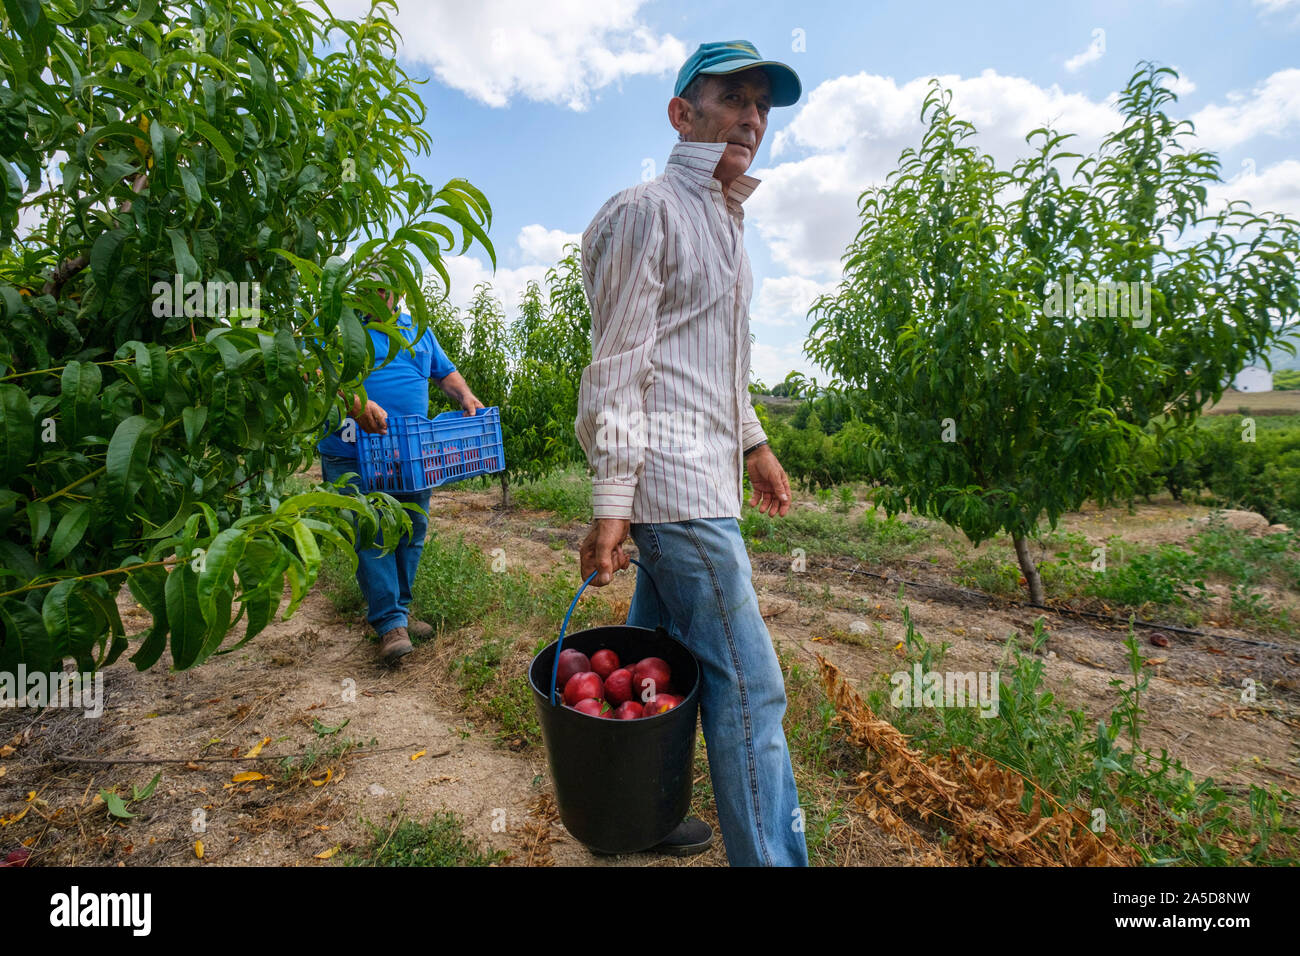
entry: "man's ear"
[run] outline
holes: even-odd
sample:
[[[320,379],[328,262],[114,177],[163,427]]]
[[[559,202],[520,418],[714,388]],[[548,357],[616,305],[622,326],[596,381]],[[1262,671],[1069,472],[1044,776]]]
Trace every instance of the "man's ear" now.
[[[681,97],[672,97],[668,105],[668,116],[670,123],[677,132],[683,135],[694,122],[694,109],[688,100]]]

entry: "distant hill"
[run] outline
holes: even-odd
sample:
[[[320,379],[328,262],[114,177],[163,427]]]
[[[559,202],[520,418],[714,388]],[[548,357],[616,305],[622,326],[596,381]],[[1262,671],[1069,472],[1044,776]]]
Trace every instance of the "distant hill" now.
[[[1274,349],[1270,354],[1271,363],[1274,371],[1285,370],[1300,370],[1300,335],[1293,335],[1290,340],[1296,348],[1296,356],[1289,355],[1280,348]]]

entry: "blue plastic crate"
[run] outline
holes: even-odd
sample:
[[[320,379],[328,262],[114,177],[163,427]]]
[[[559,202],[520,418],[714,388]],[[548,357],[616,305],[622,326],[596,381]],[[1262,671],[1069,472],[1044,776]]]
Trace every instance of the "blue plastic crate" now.
[[[387,435],[377,435],[358,431],[357,452],[362,486],[366,491],[405,492],[418,491],[505,469],[499,407],[489,407],[467,417],[463,411],[447,411],[431,419],[416,415],[389,417]]]

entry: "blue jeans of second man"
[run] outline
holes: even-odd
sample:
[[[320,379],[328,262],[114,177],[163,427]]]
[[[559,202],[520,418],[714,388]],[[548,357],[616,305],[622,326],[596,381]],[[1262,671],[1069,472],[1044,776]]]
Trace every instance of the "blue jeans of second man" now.
[[[752,570],[736,518],[715,518],[666,523],[632,523],[631,533],[652,580],[640,568],[627,622],[630,626],[652,628],[660,622],[696,655],[701,665],[700,710],[714,794],[728,859],[732,865],[808,865],[803,820],[782,722],[787,702],[781,670],[752,585]]]
[[[404,535],[394,551],[382,555],[378,547],[359,551],[356,578],[368,606],[367,620],[379,636],[394,628],[406,626],[412,597],[411,590],[428,530],[427,516],[408,511],[412,524],[410,536]],[[322,479],[329,484],[347,472],[359,471],[357,460],[321,454]],[[388,492],[396,501],[417,503],[427,513],[430,496],[430,490],[419,492]],[[345,488],[360,491],[359,479],[354,477]],[[383,544],[381,534],[376,543]]]

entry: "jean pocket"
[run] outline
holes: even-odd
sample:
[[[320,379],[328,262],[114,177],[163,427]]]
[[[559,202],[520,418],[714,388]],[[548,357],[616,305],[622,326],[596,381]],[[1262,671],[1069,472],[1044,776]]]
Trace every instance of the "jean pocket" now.
[[[354,458],[345,458],[323,454],[320,457],[321,461],[322,481],[329,485],[344,474],[349,472],[360,473],[359,461]],[[351,493],[355,491],[360,491],[359,478],[354,478],[341,487],[342,493]]]
[[[637,541],[638,548],[650,564],[657,563],[662,555],[660,540],[653,524],[646,523],[638,526],[641,533]]]

